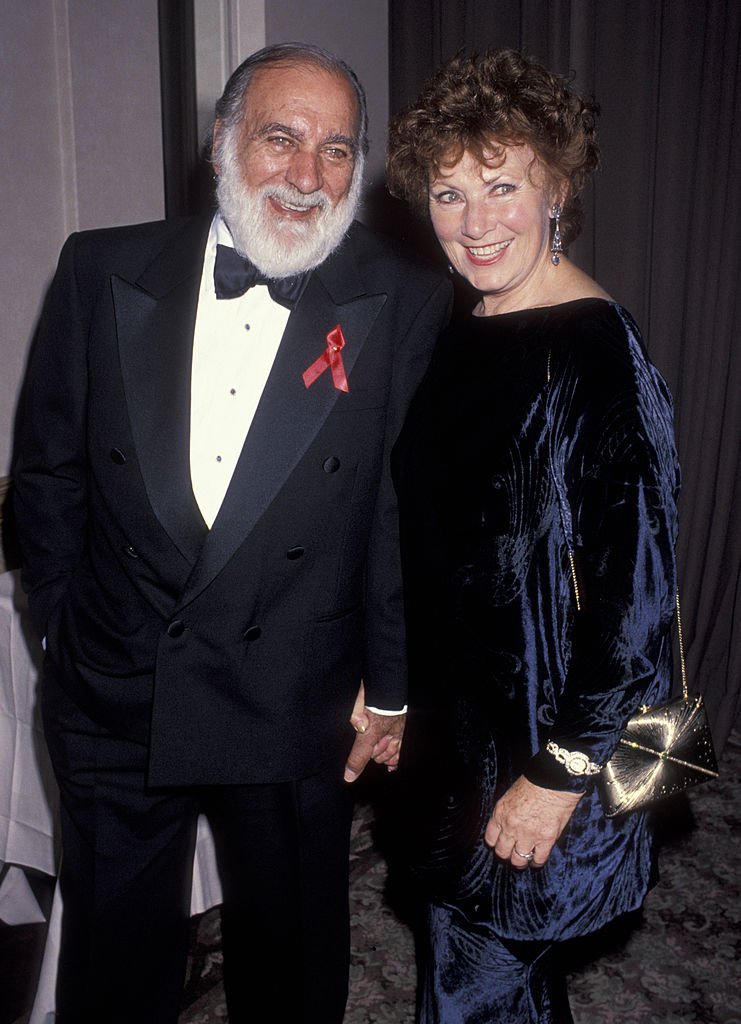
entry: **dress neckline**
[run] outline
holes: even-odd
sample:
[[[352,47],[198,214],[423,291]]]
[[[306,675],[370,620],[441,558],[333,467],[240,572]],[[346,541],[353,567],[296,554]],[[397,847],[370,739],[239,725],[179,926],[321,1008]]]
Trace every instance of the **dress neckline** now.
[[[471,312],[470,317],[475,322],[485,322],[501,321],[506,318],[529,317],[527,316],[537,317],[553,312],[566,312],[572,309],[588,307],[594,305],[603,305],[613,309],[619,305],[613,300],[595,296],[587,296],[580,298],[574,299],[548,305],[526,307],[515,310],[483,316],[478,316]]]

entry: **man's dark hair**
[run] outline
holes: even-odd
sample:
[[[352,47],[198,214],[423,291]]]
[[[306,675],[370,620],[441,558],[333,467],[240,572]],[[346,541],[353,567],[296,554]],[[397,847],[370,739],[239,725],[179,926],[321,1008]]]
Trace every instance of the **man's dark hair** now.
[[[244,98],[251,80],[258,70],[274,67],[311,65],[343,78],[350,84],[356,96],[358,108],[358,136],[356,141],[358,153],[366,154],[368,147],[367,133],[368,127],[367,104],[364,90],[354,71],[343,61],[328,51],[314,45],[299,43],[282,43],[263,48],[249,56],[231,75],[215,108],[215,117],[225,128],[230,129],[241,121],[245,112]]]

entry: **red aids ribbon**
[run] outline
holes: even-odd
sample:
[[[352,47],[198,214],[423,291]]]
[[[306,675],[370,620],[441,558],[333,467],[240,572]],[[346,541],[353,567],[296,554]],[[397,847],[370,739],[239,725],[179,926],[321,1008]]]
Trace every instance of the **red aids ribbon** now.
[[[350,392],[341,354],[341,350],[345,345],[345,339],[340,325],[338,324],[326,335],[327,349],[307,369],[302,376],[305,385],[308,389],[320,375],[329,367],[331,371],[334,388],[346,392]]]

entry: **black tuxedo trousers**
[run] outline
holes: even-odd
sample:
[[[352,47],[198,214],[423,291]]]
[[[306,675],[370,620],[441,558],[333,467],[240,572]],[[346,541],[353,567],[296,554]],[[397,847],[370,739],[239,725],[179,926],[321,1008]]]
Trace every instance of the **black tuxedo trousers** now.
[[[341,1024],[347,997],[349,958],[348,866],[352,792],[341,780],[341,765],[306,779],[271,784],[152,788],[145,784],[147,747],[112,734],[89,719],[59,686],[49,680],[44,691],[44,725],[60,790],[63,855],[60,883],[64,904],[56,1021],[64,1024],[176,1024],[185,979],[193,859],[198,813],[206,813],[213,832],[224,899],[221,914],[224,978],[230,1024]]]

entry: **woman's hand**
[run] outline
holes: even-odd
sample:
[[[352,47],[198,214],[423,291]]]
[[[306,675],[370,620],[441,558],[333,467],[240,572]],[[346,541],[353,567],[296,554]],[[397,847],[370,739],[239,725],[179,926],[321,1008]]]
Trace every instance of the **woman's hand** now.
[[[486,830],[485,841],[502,860],[510,860],[514,868],[539,867],[545,864],[555,843],[561,834],[583,794],[550,790],[532,784],[525,777],[520,777],[500,799],[495,806]]]

